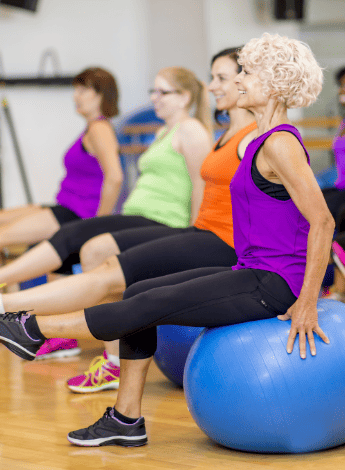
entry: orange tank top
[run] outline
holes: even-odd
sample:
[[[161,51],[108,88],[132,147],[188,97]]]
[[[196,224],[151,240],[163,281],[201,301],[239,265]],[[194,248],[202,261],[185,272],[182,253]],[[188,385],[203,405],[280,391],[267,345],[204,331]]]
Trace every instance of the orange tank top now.
[[[257,127],[256,122],[254,122],[242,129],[236,134],[225,144],[216,150],[217,144],[204,160],[201,169],[201,175],[206,184],[200,209],[196,220],[194,226],[200,229],[211,231],[229,245],[234,247],[233,233],[232,206],[229,185],[240,163],[237,150],[239,144],[245,136]]]

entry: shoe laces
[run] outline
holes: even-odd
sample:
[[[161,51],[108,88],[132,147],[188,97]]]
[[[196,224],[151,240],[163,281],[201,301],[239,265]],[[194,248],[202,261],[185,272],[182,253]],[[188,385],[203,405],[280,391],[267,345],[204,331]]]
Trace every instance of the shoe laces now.
[[[92,385],[96,385],[102,381],[104,375],[104,371],[103,366],[109,361],[103,357],[105,356],[96,356],[91,362],[88,370],[84,372],[84,374],[88,379],[89,375]],[[96,379],[97,377],[97,381],[96,383]]]
[[[5,314],[3,314],[3,320],[12,321],[16,321],[21,322],[23,316],[27,315],[28,313],[29,312],[33,310],[27,310],[29,311],[21,310],[23,311],[13,312],[5,312]]]
[[[107,407],[105,412],[103,416],[95,423],[87,428],[89,429],[100,424],[105,420],[103,419],[110,419],[111,417],[111,413],[112,407]]]

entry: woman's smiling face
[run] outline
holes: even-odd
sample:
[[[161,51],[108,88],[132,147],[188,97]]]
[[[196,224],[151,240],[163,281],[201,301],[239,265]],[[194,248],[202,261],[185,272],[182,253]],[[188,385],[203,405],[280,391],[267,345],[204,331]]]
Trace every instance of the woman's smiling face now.
[[[211,73],[212,79],[208,89],[214,95],[216,102],[217,110],[222,111],[228,111],[236,106],[238,98],[238,90],[234,80],[238,72],[238,64],[230,57],[223,56],[216,59],[212,65]]]
[[[266,106],[268,102],[269,96],[263,93],[262,83],[259,76],[259,71],[255,70],[249,70],[243,67],[242,72],[236,76],[235,81],[238,91],[239,95],[237,103],[237,107],[252,110],[258,110],[261,108]]]

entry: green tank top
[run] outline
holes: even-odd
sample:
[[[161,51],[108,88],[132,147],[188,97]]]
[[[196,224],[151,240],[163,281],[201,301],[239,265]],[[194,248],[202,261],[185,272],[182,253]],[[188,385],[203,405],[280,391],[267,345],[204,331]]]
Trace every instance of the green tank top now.
[[[173,149],[172,144],[172,139],[179,125],[178,123],[175,127],[162,138],[158,137],[156,141],[141,156],[138,161],[138,167],[140,174],[135,187],[124,204],[122,210],[122,214],[127,215],[139,215],[144,217],[172,227],[187,227],[190,221],[191,207],[192,184],[187,167],[184,156]]]

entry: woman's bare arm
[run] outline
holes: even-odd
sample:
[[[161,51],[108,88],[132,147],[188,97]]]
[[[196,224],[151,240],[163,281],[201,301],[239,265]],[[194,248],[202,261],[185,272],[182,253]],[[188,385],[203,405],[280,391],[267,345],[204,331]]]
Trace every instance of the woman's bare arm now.
[[[262,150],[262,158],[285,187],[298,209],[310,224],[310,230],[308,236],[306,269],[303,284],[300,295],[296,302],[281,319],[292,319],[291,329],[287,345],[287,351],[292,352],[294,342],[298,333],[301,358],[306,358],[306,335],[308,339],[312,355],[316,354],[313,332],[315,332],[327,343],[328,339],[319,326],[316,305],[320,288],[328,262],[331,244],[335,226],[334,220],[329,211],[323,196],[310,167],[307,162],[304,150],[294,135],[285,132],[279,132],[269,137],[266,141]]]
[[[97,216],[107,215],[111,214],[119,195],[123,179],[123,174],[119,157],[119,147],[113,130],[110,124],[106,121],[96,121],[91,124],[86,136],[85,142],[88,151],[97,158],[101,166],[104,175],[99,206],[97,212]]]

